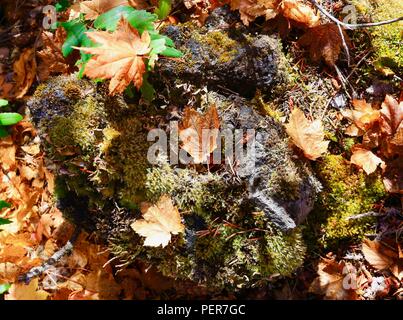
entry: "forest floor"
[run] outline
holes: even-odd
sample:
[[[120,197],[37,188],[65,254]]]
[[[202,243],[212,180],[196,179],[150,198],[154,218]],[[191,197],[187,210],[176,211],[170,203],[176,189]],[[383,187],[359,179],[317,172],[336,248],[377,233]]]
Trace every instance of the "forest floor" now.
[[[316,149],[325,140],[328,154],[340,156],[352,169],[350,177],[355,177],[362,185],[357,187],[350,181],[343,182],[371,194],[368,176],[383,182],[384,188],[369,200],[362,195],[350,197],[354,203],[365,202],[366,212],[357,212],[347,217],[331,213],[336,225],[345,223],[341,219],[359,221],[366,218],[365,232],[345,237],[335,245],[328,225],[317,225],[315,219],[321,220],[317,209],[306,219],[305,228],[308,249],[303,265],[290,276],[271,275],[265,285],[236,291],[218,290],[190,281],[167,278],[143,261],[136,261],[122,269],[107,247],[95,234],[82,231],[73,245],[73,249],[24,283],[22,276],[43,264],[66,245],[75,231],[75,226],[65,218],[56,205],[54,168],[47,158],[37,131],[26,112],[27,102],[35,93],[35,89],[50,77],[77,71],[76,62],[80,57],[78,49],[66,58],[62,48],[67,36],[61,27],[56,32],[43,29],[44,18],[53,18],[43,14],[44,6],[57,4],[61,10],[57,14],[58,20],[67,21],[72,12],[68,1],[36,0],[5,0],[0,5],[0,98],[9,102],[1,110],[23,114],[23,119],[7,129],[8,135],[0,139],[0,299],[16,300],[23,299],[47,300],[132,299],[341,299],[352,300],[403,299],[403,243],[402,182],[403,86],[403,52],[397,52],[395,61],[380,59],[377,50],[383,46],[372,47],[378,36],[367,29],[351,30],[339,34],[336,23],[321,31],[311,13],[314,7],[309,1],[286,1],[284,6],[276,12],[274,23],[269,23],[263,18],[275,9],[256,7],[254,12],[244,9],[257,1],[237,1],[245,6],[231,4],[240,14],[240,21],[262,31],[281,35],[286,56],[299,78],[293,90],[280,97],[282,105],[277,111],[271,107],[265,111],[270,115],[280,115],[284,124],[289,125],[294,120],[299,124],[320,118],[326,130],[324,136],[310,140],[296,129],[287,131],[304,156],[313,162],[314,169],[325,162],[318,159],[326,153]],[[164,1],[128,1],[137,8],[168,10],[160,24],[173,25],[186,21],[196,25],[202,24],[214,8],[231,1],[173,1],[171,11],[163,7]],[[349,1],[322,1],[324,7],[336,17],[342,17],[342,11]],[[335,176],[327,172],[339,170],[340,162],[336,160],[321,171],[328,183]],[[361,13],[361,21],[366,22],[383,20],[370,12]],[[301,108],[308,117],[293,118],[292,109]],[[321,79],[332,86],[330,92],[320,83],[308,79]],[[328,185],[328,197],[337,197],[336,189]],[[402,23],[391,24],[400,29],[400,49],[403,39]],[[310,109],[322,99],[325,106],[318,110]],[[320,205],[340,206],[325,199]],[[102,1],[86,1],[99,7]],[[317,240],[328,236],[329,242]],[[87,17],[95,12],[86,10]],[[296,4],[301,10],[292,11]],[[395,12],[397,18],[403,13]]]

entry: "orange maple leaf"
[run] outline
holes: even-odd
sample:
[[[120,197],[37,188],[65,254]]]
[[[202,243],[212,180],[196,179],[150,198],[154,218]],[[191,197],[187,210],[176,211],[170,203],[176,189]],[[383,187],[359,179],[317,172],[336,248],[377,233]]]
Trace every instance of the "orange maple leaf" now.
[[[353,136],[361,136],[369,129],[374,125],[374,123],[380,120],[380,111],[373,108],[371,104],[366,102],[365,100],[360,100],[354,99],[352,102],[354,109],[352,110],[344,110],[341,112],[344,117],[352,121],[354,123],[346,129],[346,134]]]
[[[91,48],[84,47],[76,48],[94,55],[88,63],[85,68],[84,74],[91,78],[111,79],[109,86],[110,95],[123,92],[132,81],[138,90],[143,84],[143,75],[147,69],[144,61],[145,57],[150,51],[150,37],[147,31],[144,31],[140,38],[138,31],[130,25],[128,21],[122,18],[119,23],[116,31],[112,33],[104,31],[88,32],[87,36],[92,40],[102,46]]]
[[[185,228],[181,222],[181,218],[178,209],[174,206],[170,197],[166,195],[163,195],[156,205],[151,206],[150,204],[143,204],[142,210],[144,219],[137,220],[131,224],[132,229],[140,235],[146,238],[144,242],[145,246],[159,247],[161,244],[163,248],[168,244],[171,239],[171,234],[183,233]]]
[[[217,147],[218,130],[220,123],[218,113],[216,108],[213,104],[206,113],[202,115],[192,108],[186,108],[184,112],[184,117],[179,129],[179,137],[183,143],[182,148],[188,152],[193,157],[195,165],[207,161],[208,157]]]
[[[323,57],[323,59],[326,63],[326,64],[332,67],[334,66],[339,56],[343,42],[339,29],[337,25],[333,23],[328,23],[311,28],[299,39],[298,44],[304,47],[309,47],[309,53],[311,60],[315,63],[319,63]],[[348,47],[351,47],[351,41],[343,29],[343,35],[346,43]]]
[[[318,119],[312,122],[307,119],[302,111],[296,108],[292,112],[290,116],[289,122],[285,125],[287,133],[291,138],[294,144],[302,150],[304,154],[308,159],[315,160],[327,151],[329,141],[324,141],[324,132],[322,124],[320,120]]]

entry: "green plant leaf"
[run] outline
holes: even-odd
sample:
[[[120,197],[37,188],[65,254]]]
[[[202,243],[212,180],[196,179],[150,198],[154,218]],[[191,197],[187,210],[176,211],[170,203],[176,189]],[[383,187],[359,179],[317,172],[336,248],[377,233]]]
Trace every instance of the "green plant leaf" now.
[[[8,136],[9,134],[8,132],[4,127],[0,126],[0,138],[3,138]]]
[[[132,26],[136,28],[139,32],[141,35],[145,30],[149,31],[153,31],[155,30],[153,22],[155,22],[158,18],[157,14],[153,14],[144,10],[134,10],[133,12],[128,15],[127,19]]]
[[[0,201],[0,210],[4,208],[10,208],[11,206],[11,204],[6,202],[7,201],[1,200]]]
[[[117,25],[121,17],[123,17],[127,20],[128,15],[134,11],[136,11],[133,7],[129,6],[119,6],[114,8],[99,16],[94,22],[94,26],[96,29],[100,29],[110,31],[115,31],[117,27]]]
[[[164,20],[169,14],[171,12],[172,6],[172,1],[170,0],[159,0],[159,3],[158,8],[155,9],[155,12],[160,20]]]
[[[12,223],[13,222],[8,219],[6,219],[0,218],[0,225],[4,225]]]
[[[159,54],[168,57],[172,57],[179,58],[183,56],[183,53],[175,48],[167,47],[164,51]]]
[[[58,1],[55,5],[56,11],[58,12],[62,12],[66,10],[70,5],[70,1],[68,0],[62,0]]]
[[[22,115],[21,115],[17,113],[0,113],[0,125],[5,126],[13,125],[17,123],[23,119]]]
[[[115,31],[117,27],[119,20],[123,17],[128,20],[131,25],[138,30],[140,34],[145,30],[154,30],[153,22],[157,20],[157,15],[148,12],[144,10],[137,10],[130,6],[118,6],[99,16],[94,22],[94,28],[99,29],[110,31]]]
[[[148,79],[148,75],[146,72],[143,77],[143,83],[141,88],[140,89],[141,93],[145,100],[149,101],[150,102],[154,100],[155,96],[155,90],[153,86],[149,83]]]
[[[80,68],[78,75],[78,77],[80,80],[83,76],[84,71],[86,65],[93,55],[91,54],[84,53],[84,52],[80,50],[80,56],[81,58],[74,64]],[[83,39],[83,40],[81,44],[82,47],[93,47],[100,46],[94,42],[87,36]],[[94,31],[94,29],[91,29],[87,31],[90,32]]]
[[[0,99],[0,107],[2,107],[7,106],[9,102],[8,101],[4,99]]]
[[[7,292],[11,286],[11,284],[3,283],[4,284],[0,284],[0,294],[3,294]]]
[[[74,49],[73,46],[80,46],[85,41],[89,40],[85,33],[87,29],[81,18],[82,17],[67,22],[63,22],[59,24],[67,31],[67,36],[65,41],[62,47],[62,51],[64,58],[71,54]]]

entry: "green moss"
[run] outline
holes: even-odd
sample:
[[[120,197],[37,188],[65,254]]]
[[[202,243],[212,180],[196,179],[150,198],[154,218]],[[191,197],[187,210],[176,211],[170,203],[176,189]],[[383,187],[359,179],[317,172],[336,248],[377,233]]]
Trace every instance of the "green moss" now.
[[[373,228],[374,222],[373,218],[357,219],[348,219],[349,217],[370,211],[375,203],[381,200],[386,194],[380,177],[375,173],[369,176],[353,167],[340,155],[330,155],[325,157],[322,163],[317,165],[317,172],[324,186],[324,191],[321,195],[312,218],[322,222],[320,226],[322,235],[320,242],[325,247],[337,247],[340,241],[353,242],[358,241]]]
[[[371,31],[373,38],[372,42],[377,60],[375,64],[378,68],[389,68],[396,72],[400,72],[403,67],[403,22],[401,21],[396,23],[385,25],[378,27],[372,28]],[[372,15],[376,21],[387,20],[398,17],[403,16],[403,2],[400,0],[375,0],[375,8],[372,13]]]
[[[220,63],[225,63],[232,60],[236,56],[238,52],[238,45],[236,41],[232,39],[226,34],[222,32],[218,31],[207,32],[203,41],[208,44],[212,53],[218,55],[218,59]]]
[[[277,273],[284,276],[290,276],[298,268],[303,264],[306,252],[306,247],[303,238],[301,230],[297,229],[289,233],[283,233],[272,228],[271,228],[270,232],[265,236],[268,259],[268,263],[264,265],[266,274],[273,274]]]
[[[82,100],[75,105],[71,114],[67,117],[58,116],[53,119],[49,133],[49,136],[51,140],[53,149],[62,149],[68,146],[79,147],[84,154],[87,154],[93,151],[96,141],[96,134],[97,126],[100,120],[99,119],[105,116],[103,110],[103,106],[98,104],[98,102],[92,97],[90,96],[83,100]]]

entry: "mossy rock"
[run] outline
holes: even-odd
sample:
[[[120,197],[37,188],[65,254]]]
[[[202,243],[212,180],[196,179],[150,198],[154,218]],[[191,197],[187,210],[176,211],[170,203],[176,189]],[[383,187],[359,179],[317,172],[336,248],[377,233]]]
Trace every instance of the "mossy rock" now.
[[[179,60],[160,61],[156,69],[156,74],[151,81],[162,77],[176,82],[176,84],[190,83],[198,87],[206,86],[210,89],[225,89],[234,91],[245,97],[253,97],[257,88],[266,94],[277,84],[285,82],[287,78],[284,65],[286,60],[281,50],[281,42],[277,37],[273,36],[255,34],[243,26],[236,15],[230,11],[228,7],[215,9],[207,20],[205,26],[199,27],[190,22],[182,24],[168,26],[162,31],[175,42],[175,46],[184,53],[184,57]]]

